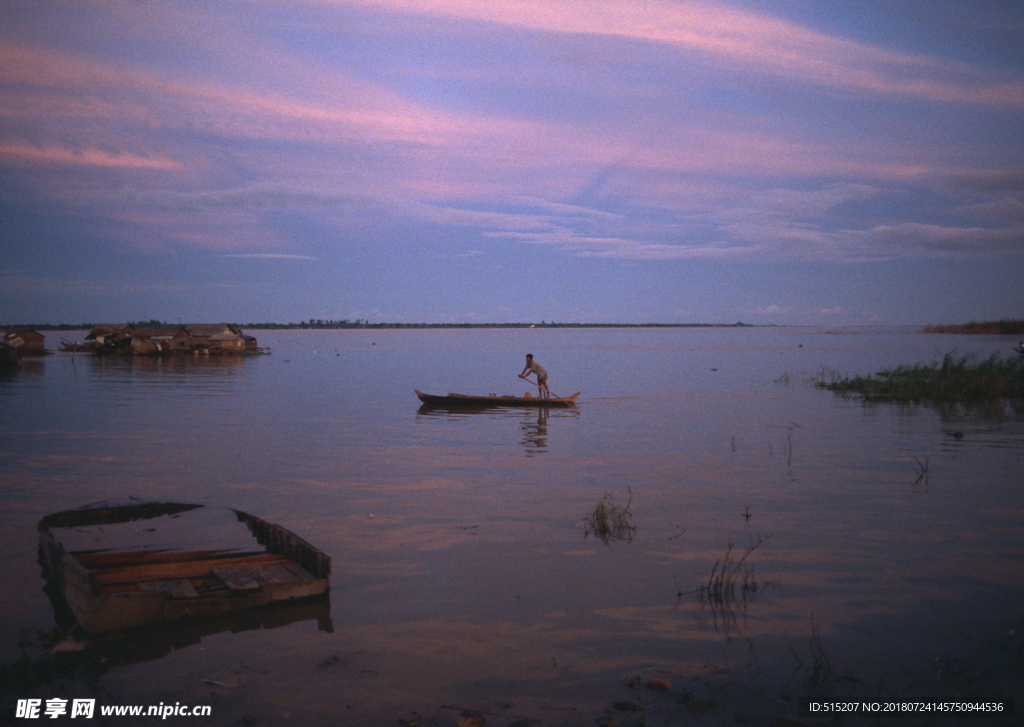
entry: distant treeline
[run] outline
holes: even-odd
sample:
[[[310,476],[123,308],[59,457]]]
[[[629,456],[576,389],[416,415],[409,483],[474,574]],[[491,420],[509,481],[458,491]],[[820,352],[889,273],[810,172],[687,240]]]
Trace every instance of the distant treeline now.
[[[1024,335],[1024,320],[1001,320],[985,322],[972,322],[961,325],[934,325],[924,328],[922,332],[929,333],[978,334]]]
[[[74,324],[70,323],[61,323],[57,324],[45,323],[12,324],[6,325],[0,325],[0,330],[14,330],[27,329],[39,331],[72,330],[90,330],[97,326],[98,323],[88,322]],[[171,325],[182,325],[179,323],[172,324],[153,319],[150,320],[130,321],[126,322],[136,327],[153,327]]]
[[[538,323],[374,323],[364,320],[321,320],[317,319],[295,323],[258,323],[236,324],[240,329],[452,329],[475,328],[627,328],[686,327],[745,327],[752,325],[739,322],[732,324],[689,323],[684,324],[668,323],[644,323],[640,324],[618,323],[565,323],[542,321]]]
[[[433,329],[492,328],[660,328],[752,327],[754,325],[740,322],[733,324],[691,323],[564,323],[542,321],[538,323],[375,323],[365,320],[311,320],[295,323],[278,323],[266,322],[260,323],[228,324],[241,329]],[[31,329],[39,331],[56,330],[89,330],[95,327],[96,323],[63,324],[21,324],[4,326],[0,325],[0,329],[12,330],[17,329]],[[148,321],[129,322],[136,327],[152,327],[180,324],[168,323],[153,319]]]
[[[96,325],[91,323],[83,323],[73,324],[69,323],[53,324],[43,324],[30,323],[26,324],[18,324],[0,325],[0,330],[17,330],[28,329],[38,331],[77,330],[90,330]]]

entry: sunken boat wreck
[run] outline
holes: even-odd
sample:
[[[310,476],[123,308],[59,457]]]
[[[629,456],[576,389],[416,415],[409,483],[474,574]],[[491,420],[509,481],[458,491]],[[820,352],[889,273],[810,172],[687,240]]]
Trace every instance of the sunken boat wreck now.
[[[321,597],[328,592],[331,561],[325,554],[285,528],[238,510],[193,504],[135,501],[124,504],[100,503],[48,515],[39,522],[40,558],[51,598],[56,597],[87,633],[101,633],[159,623],[234,613],[278,602]]]

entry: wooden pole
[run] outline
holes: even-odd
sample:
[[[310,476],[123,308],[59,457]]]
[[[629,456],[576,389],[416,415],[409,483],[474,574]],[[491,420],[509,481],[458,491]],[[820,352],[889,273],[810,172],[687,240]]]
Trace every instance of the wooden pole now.
[[[527,381],[537,387],[540,393],[544,392],[543,391],[539,384],[533,381],[526,376],[521,375],[518,377]],[[548,392],[554,399],[560,399],[563,398],[558,396],[548,388]]]

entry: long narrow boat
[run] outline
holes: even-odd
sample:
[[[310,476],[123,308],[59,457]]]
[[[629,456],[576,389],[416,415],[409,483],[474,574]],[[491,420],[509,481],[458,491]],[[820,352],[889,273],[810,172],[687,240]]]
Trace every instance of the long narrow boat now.
[[[450,406],[483,408],[494,407],[569,407],[574,406],[580,391],[569,397],[553,398],[506,396],[491,395],[487,396],[479,396],[450,393],[446,396],[426,394],[416,389],[415,394],[424,404],[441,407]]]
[[[329,590],[330,558],[288,530],[241,511],[193,504],[137,501],[129,504],[98,504],[48,515],[39,522],[41,560],[46,578],[85,630],[94,633],[132,628],[153,623],[231,613],[275,602],[320,595]]]

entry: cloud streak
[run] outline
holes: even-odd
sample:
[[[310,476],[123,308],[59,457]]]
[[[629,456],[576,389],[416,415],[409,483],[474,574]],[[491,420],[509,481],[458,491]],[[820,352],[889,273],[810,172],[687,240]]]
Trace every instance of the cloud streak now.
[[[825,86],[878,94],[911,95],[935,101],[980,104],[1016,109],[1024,107],[1024,84],[967,63],[953,62],[847,40],[768,16],[720,4],[694,1],[683,3],[654,0],[593,0],[585,4],[569,0],[504,0],[498,3],[475,0],[329,0],[332,4],[376,7],[399,13],[414,13],[458,20],[491,23],[539,32],[614,37],[665,44],[747,72],[768,74]]]
[[[962,50],[911,23],[874,34],[866,20],[847,34],[836,12],[827,30],[734,0],[287,0],[272,4],[211,0],[200,7],[156,0],[142,6],[126,0],[70,5],[44,0],[11,6],[0,32],[0,201],[8,218],[5,267],[47,263],[34,249],[37,225],[70,257],[117,254],[164,260],[187,254],[219,259],[216,268],[254,274],[304,269],[307,259],[338,277],[384,258],[403,295],[412,296],[425,261],[445,260],[449,268],[547,262],[653,274],[694,264],[882,263],[913,260],[1019,264],[1024,257],[1024,142],[1019,132],[1024,90],[1018,49],[990,44]],[[832,301],[797,306],[842,318]],[[665,310],[698,310],[691,301],[680,301]],[[843,4],[850,14],[870,11]],[[387,299],[377,309],[396,310]]]
[[[287,260],[316,260],[317,258],[311,256],[303,255],[275,253],[244,253],[240,254],[218,254],[217,257],[228,258],[248,259],[269,260],[276,260],[280,259]]]
[[[167,157],[140,155],[121,151],[110,152],[100,149],[59,147],[48,145],[39,147],[21,143],[0,144],[0,159],[6,164],[91,166],[147,170],[175,170],[182,169],[183,165]]]

